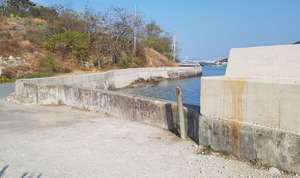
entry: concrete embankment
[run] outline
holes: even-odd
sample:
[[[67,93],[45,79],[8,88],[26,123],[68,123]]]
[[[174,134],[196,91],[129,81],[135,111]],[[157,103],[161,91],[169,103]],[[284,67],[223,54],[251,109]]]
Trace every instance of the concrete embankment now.
[[[300,173],[300,118],[299,120],[300,112],[299,108],[300,102],[300,45],[285,45],[281,46],[273,46],[231,49],[228,65],[225,76],[211,77],[203,77],[201,83],[201,112],[199,136],[200,144],[209,145],[215,149],[224,150],[241,158],[249,159],[255,162],[277,167],[283,170]]]
[[[230,153],[244,159],[249,159],[258,164],[264,164],[277,167],[283,170],[300,173],[300,135],[299,128],[300,122],[299,118],[300,112],[298,108],[300,101],[299,96],[300,78],[298,74],[300,67],[300,45],[279,46],[233,49],[230,54],[226,75],[217,77],[203,77],[201,83],[201,114],[185,108],[185,121],[187,125],[187,135],[197,143],[204,145],[209,145],[213,148]],[[194,68],[145,68],[141,69],[116,70],[100,74],[92,74],[52,78],[20,80],[16,81],[16,87],[15,94],[6,99],[10,100],[14,98],[19,98],[18,103],[51,104],[64,103],[68,106],[105,113],[112,116],[124,118],[157,126],[166,129],[176,131],[179,125],[177,107],[177,103],[133,95],[117,93],[107,90],[127,86],[139,80],[149,80],[159,78],[167,79],[201,75],[201,71]],[[283,77],[279,77],[278,71],[283,72]],[[292,64],[286,64],[289,60]],[[285,65],[287,70],[283,70]]]
[[[190,67],[181,67],[177,68],[143,68],[119,70],[109,71],[104,73],[80,75],[61,77],[55,77],[35,79],[22,79],[16,81],[16,86],[15,93],[6,99],[23,104],[65,104],[69,106],[81,109],[94,111],[108,114],[115,117],[126,118],[135,121],[149,124],[173,131],[177,132],[178,126],[178,120],[177,103],[169,101],[150,98],[134,95],[124,94],[108,90],[118,88],[125,87],[139,80],[152,80],[157,78],[172,79],[197,76],[202,75],[202,70]],[[198,143],[198,133],[199,113],[185,108],[185,117],[187,124],[188,135]]]

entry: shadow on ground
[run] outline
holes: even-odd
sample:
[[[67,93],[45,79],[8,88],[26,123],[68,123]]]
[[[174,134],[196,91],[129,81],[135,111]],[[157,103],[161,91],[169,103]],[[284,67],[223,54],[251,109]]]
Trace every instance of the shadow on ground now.
[[[41,178],[42,176],[42,174],[41,173],[36,176],[33,174],[28,173],[30,172],[26,172],[22,174],[20,178]],[[0,178],[4,178],[5,172],[9,166],[10,165],[5,165],[7,166],[4,166],[0,172]]]
[[[187,136],[192,139],[195,143],[199,144],[199,119],[201,114],[200,113],[200,106],[185,104],[184,103],[184,108],[185,106],[188,110],[187,111]],[[179,130],[180,130],[179,125],[174,123],[173,116],[176,115],[174,116],[178,115],[177,113],[173,113],[172,106],[174,106],[170,103],[165,104],[167,116],[168,129],[173,133],[179,137],[180,137]]]

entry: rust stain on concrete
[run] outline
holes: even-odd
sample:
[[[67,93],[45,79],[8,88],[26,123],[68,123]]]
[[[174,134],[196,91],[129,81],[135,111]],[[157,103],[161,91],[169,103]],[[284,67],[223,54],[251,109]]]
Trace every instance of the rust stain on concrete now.
[[[225,109],[229,109],[230,111],[229,115],[224,117],[227,117],[231,119],[232,119],[229,124],[230,124],[230,134],[232,149],[232,154],[237,155],[235,156],[240,157],[241,149],[241,125],[243,121],[243,94],[247,80],[249,79],[245,78],[235,78],[227,77],[223,79],[224,98],[223,103],[224,110]]]

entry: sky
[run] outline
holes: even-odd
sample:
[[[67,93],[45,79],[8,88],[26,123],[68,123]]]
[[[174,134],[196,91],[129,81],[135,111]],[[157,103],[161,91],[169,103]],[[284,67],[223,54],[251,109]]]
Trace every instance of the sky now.
[[[48,6],[55,4],[71,5],[73,9],[79,12],[83,12],[87,3],[96,12],[101,12],[109,9],[112,5],[125,8],[129,11],[134,12],[134,4],[137,8],[137,11],[143,15],[148,23],[152,20],[156,22],[163,30],[172,34],[175,32],[178,43],[181,50],[178,58],[183,59],[188,55],[188,59],[207,60],[220,57],[229,57],[230,49],[235,48],[291,44],[300,40],[300,0],[104,0],[91,0],[87,1],[81,0],[31,0],[39,5]]]

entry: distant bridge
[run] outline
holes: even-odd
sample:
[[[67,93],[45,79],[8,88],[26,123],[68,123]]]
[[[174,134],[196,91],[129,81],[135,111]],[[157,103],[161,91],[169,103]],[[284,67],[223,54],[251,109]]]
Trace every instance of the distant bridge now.
[[[197,63],[179,63],[177,64],[181,67],[196,67],[203,66],[201,64]]]

